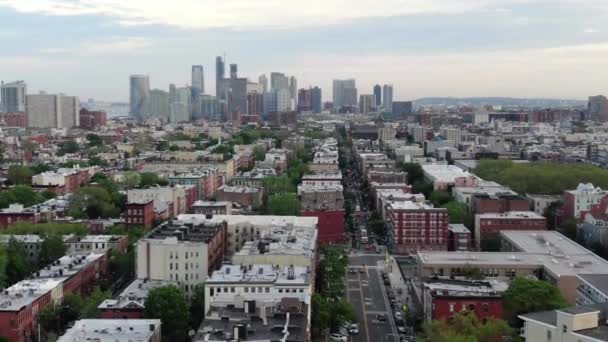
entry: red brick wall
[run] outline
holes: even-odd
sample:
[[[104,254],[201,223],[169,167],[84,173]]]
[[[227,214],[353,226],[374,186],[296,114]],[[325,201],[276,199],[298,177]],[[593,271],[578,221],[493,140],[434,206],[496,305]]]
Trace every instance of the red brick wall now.
[[[465,310],[475,312],[476,316],[481,320],[485,318],[492,318],[502,319],[504,314],[503,309],[503,303],[501,298],[461,298],[455,297],[453,298],[434,298],[433,300],[434,308],[432,316],[434,320],[447,320],[454,314],[463,310],[463,304],[465,309]],[[483,303],[487,304],[488,310],[484,312]],[[452,313],[450,310],[450,304],[453,304],[454,310]],[[474,310],[470,310],[470,305],[475,305]]]
[[[111,309],[105,309],[100,311],[99,318],[102,319],[144,319],[144,310],[132,309],[123,309],[113,308]]]
[[[330,243],[342,242],[344,239],[344,210],[337,210],[335,211],[312,211],[302,212],[301,216],[312,217],[318,217],[318,241]]]

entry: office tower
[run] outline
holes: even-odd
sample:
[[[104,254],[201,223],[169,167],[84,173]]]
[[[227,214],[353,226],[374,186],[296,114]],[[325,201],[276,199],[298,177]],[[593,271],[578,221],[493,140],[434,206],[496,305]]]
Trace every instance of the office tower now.
[[[292,105],[291,100],[291,94],[289,90],[290,89],[280,89],[276,91],[276,100],[277,106],[276,111],[279,112],[285,112],[290,111],[292,110],[291,105]]]
[[[591,96],[590,95],[588,105],[588,115],[589,115],[588,119],[601,122],[608,122],[608,100],[605,96],[601,95]]]
[[[263,114],[268,117],[268,114],[273,113],[277,111],[277,92],[272,91],[264,94],[263,107]]]
[[[382,96],[383,100],[382,103],[382,107],[383,105],[385,111],[392,111],[393,97],[393,86],[391,85],[386,85],[386,83],[383,87]]]
[[[308,112],[312,112],[312,88],[308,89],[300,89],[298,92],[298,113]]]
[[[192,105],[191,107],[192,111],[191,116],[196,119],[201,118],[201,96],[204,92],[204,70],[202,65],[192,65],[192,80],[191,84],[192,90]]]
[[[207,117],[211,117],[215,116],[218,112],[218,109],[217,98],[214,96],[202,94],[201,105],[201,111],[203,116]]]
[[[151,116],[160,118],[165,121],[169,120],[170,116],[170,102],[169,100],[170,96],[169,92],[158,89],[151,89],[150,92],[150,110],[149,112]]]
[[[219,99],[221,92],[221,80],[224,79],[225,75],[225,62],[224,62],[222,57],[217,55],[216,60],[216,97]]]
[[[265,93],[268,92],[268,80],[264,73],[263,74],[259,76],[258,81],[259,84],[262,85],[264,94]]]
[[[333,80],[333,103],[334,109],[339,110],[344,108],[350,111],[352,108],[357,106],[357,94],[356,83],[354,79],[348,79],[344,80]]]
[[[191,85],[193,90],[193,94],[196,91],[200,94],[204,93],[205,89],[204,88],[204,70],[202,65],[193,65],[192,68],[192,80]]]
[[[375,101],[374,106],[377,108],[381,106],[382,102],[382,89],[380,85],[378,84],[376,84],[373,89],[374,97]]]
[[[224,84],[225,104],[226,111],[223,113],[230,117],[235,113],[246,114],[247,106],[247,86],[248,80],[245,78],[235,78],[231,79],[225,80]]]
[[[232,79],[236,79],[238,76],[238,69],[237,64],[230,64],[230,78]]]
[[[148,114],[149,108],[150,92],[149,77],[145,75],[131,75],[130,78],[130,116],[141,122],[145,120]]]
[[[316,86],[311,90],[312,111],[314,113],[321,113],[322,109],[322,93],[321,88],[320,88]]]
[[[70,128],[80,126],[79,102],[78,98],[73,96],[42,94],[26,95],[26,109],[27,113],[28,127],[35,128]]]
[[[360,95],[359,104],[359,112],[362,113],[367,114],[372,112],[372,108],[374,108],[374,104],[375,100],[374,95],[370,94],[363,94],[365,95]]]
[[[172,96],[173,101],[170,105],[170,121],[173,123],[186,122],[190,121],[190,117],[192,101],[192,92],[191,87],[181,87],[175,88],[175,92]]]
[[[14,81],[16,82],[6,83],[2,82],[0,89],[1,98],[0,99],[1,105],[5,112],[26,112],[26,97],[27,89],[25,81]]]
[[[297,105],[298,90],[297,87],[297,80],[294,75],[290,77],[289,87],[291,98],[296,105]]]
[[[264,93],[264,88],[262,84],[248,81],[247,84],[247,94],[253,93],[262,94]]]
[[[247,114],[252,115],[258,115],[258,116],[262,115],[263,111],[264,95],[263,93],[252,92],[247,94]]]
[[[393,103],[392,112],[396,118],[404,118],[413,113],[413,103],[410,101],[395,101]]]
[[[285,74],[276,72],[272,72],[271,75],[271,91],[276,91],[282,89],[289,89],[289,79]]]

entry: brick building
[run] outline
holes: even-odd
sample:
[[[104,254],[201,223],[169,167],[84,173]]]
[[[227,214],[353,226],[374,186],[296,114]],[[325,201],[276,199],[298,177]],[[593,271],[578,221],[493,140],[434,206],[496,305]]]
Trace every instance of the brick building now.
[[[466,251],[471,250],[472,246],[472,235],[470,231],[467,227],[462,224],[449,224],[448,229],[448,251]]]
[[[502,319],[504,314],[502,294],[508,287],[507,282],[496,281],[490,282],[440,279],[426,282],[422,284],[423,307],[424,319],[428,322],[432,320],[444,320],[448,321],[457,313],[465,311],[475,314],[479,320],[489,319],[490,318]]]
[[[530,210],[530,205],[529,200],[525,197],[520,195],[506,194],[498,194],[494,195],[484,194],[476,194],[472,196],[472,210],[474,214],[497,213],[502,213],[510,211],[526,211]]]
[[[96,130],[106,125],[107,121],[107,117],[106,112],[102,111],[90,111],[84,108],[80,109],[80,128],[86,130]]]
[[[582,212],[589,211],[593,205],[600,203],[603,198],[608,196],[608,190],[604,190],[598,187],[594,187],[593,184],[579,184],[576,190],[565,191],[563,195],[564,204],[563,207],[563,219],[566,220],[573,218],[579,220],[582,216]]]
[[[11,204],[8,208],[0,210],[0,229],[4,229],[16,222],[23,221],[23,222],[36,223],[43,221],[43,215],[39,211],[29,208],[25,208],[20,204]]]
[[[129,285],[114,299],[106,299],[98,306],[99,314],[99,318],[106,319],[139,319],[144,318],[145,301],[150,290],[160,287],[171,285],[177,285],[175,281],[154,280],[144,279],[135,280]]]
[[[224,177],[222,177],[217,169],[213,168],[208,168],[199,172],[185,173],[172,176],[168,178],[170,185],[194,185],[196,189],[196,200],[207,200],[215,197],[217,189],[224,184]],[[233,164],[230,165],[231,170],[230,174],[233,174]]]
[[[497,238],[500,232],[504,230],[532,230],[530,231],[546,230],[546,218],[534,212],[528,211],[512,211],[503,213],[495,213],[479,214],[475,215],[475,242],[478,249],[482,246],[485,241],[490,241]]]
[[[148,228],[152,227],[154,222],[155,216],[154,200],[150,200],[143,203],[127,203],[125,211],[125,223],[130,226],[140,226]]]
[[[25,112],[11,112],[9,113],[0,113],[0,124],[4,127],[15,127],[26,128],[27,124],[27,118]]]
[[[318,239],[322,242],[339,242],[344,240],[344,220],[343,197],[343,185],[306,185],[302,184],[298,186],[298,197],[300,201],[300,207],[302,216],[313,217],[318,217]]]
[[[225,185],[220,187],[217,191],[216,199],[219,201],[235,202],[245,207],[248,207],[254,210],[260,208],[263,203],[263,191],[261,188],[257,188],[234,186],[227,186]]]
[[[386,222],[393,245],[392,244],[393,251],[399,254],[408,254],[428,250],[446,251],[448,246],[448,213],[446,208],[435,208],[424,203],[407,201],[405,202],[394,202],[387,205],[387,217]]]
[[[90,183],[91,176],[95,173],[96,168],[74,168],[72,169],[59,169],[56,171],[43,172],[32,177],[32,186],[36,188],[45,188],[54,192],[58,195],[63,195],[72,193],[79,189],[83,185]]]
[[[8,337],[11,342],[23,342],[33,340],[38,330],[38,313],[48,305],[61,303],[64,296],[69,293],[87,294],[96,283],[100,275],[107,272],[109,263],[106,254],[90,254],[75,256],[64,256],[50,265],[34,273],[31,278],[22,281],[4,290],[0,295],[0,335]]]
[[[375,171],[369,170],[367,177],[369,183],[375,182],[378,183],[407,183],[407,172],[389,171]]]

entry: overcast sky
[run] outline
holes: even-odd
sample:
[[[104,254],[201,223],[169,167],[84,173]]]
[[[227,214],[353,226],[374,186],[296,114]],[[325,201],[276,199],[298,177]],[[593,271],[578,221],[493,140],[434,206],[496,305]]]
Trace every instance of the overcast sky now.
[[[608,93],[608,0],[214,0],[0,0],[0,79],[7,81],[22,79],[28,83],[29,92],[62,92],[88,99],[128,101],[128,75],[133,74],[149,74],[152,88],[168,89],[168,83],[189,84],[191,64],[203,64],[205,68],[205,85],[207,93],[214,94],[214,58],[226,52],[228,63],[238,63],[240,76],[256,80],[260,74],[277,71],[297,76],[299,87],[318,86],[323,88],[325,100],[331,100],[331,79],[356,77],[359,94],[371,93],[373,84],[393,83],[395,101],[430,96],[499,96],[564,98],[583,99],[590,95]]]

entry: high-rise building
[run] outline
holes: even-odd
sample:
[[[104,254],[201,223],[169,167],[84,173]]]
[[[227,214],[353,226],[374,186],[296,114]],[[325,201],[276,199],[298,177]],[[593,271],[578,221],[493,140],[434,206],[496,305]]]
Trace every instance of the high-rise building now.
[[[392,111],[393,97],[393,86],[391,85],[386,84],[383,86],[382,97],[382,107],[383,105],[385,111]]]
[[[238,76],[238,68],[237,64],[230,64],[230,78],[232,79],[236,79]]]
[[[275,92],[277,93],[276,94],[277,112],[287,112],[292,110],[291,102],[291,95],[289,89],[280,89]]]
[[[292,108],[296,108],[298,101],[298,95],[297,80],[294,75],[290,77],[289,87],[291,98],[293,104]]]
[[[193,90],[193,94],[195,92],[199,94],[201,94],[205,92],[204,83],[204,70],[202,65],[193,65],[192,68],[192,80],[191,85]]]
[[[298,92],[298,111],[299,113],[308,112],[312,112],[312,88],[308,88],[310,89],[300,89]]]
[[[164,120],[168,120],[170,116],[170,111],[169,92],[163,90],[157,89],[151,89],[150,92],[150,115],[156,117],[161,118]]]
[[[606,96],[600,95],[596,95],[598,96],[593,96],[589,97],[588,108],[589,119],[601,122],[608,122],[608,100]]]
[[[343,108],[347,108],[351,109],[357,105],[357,94],[356,83],[354,79],[348,79],[344,80],[333,80],[333,103],[334,109],[339,110]]]
[[[253,92],[247,94],[247,114],[260,116],[263,112],[263,108],[264,94],[262,93]]]
[[[202,94],[201,105],[201,109],[202,115],[206,117],[210,117],[215,116],[218,112],[217,98],[214,96]]]
[[[263,107],[263,114],[268,117],[268,114],[273,113],[277,111],[277,93],[273,91],[271,91],[264,94]]]
[[[392,112],[395,117],[400,117],[402,118],[412,114],[413,112],[413,103],[410,101],[394,101],[393,103]]]
[[[312,111],[314,113],[321,113],[322,109],[322,93],[321,88],[320,88],[316,86],[311,90]]]
[[[268,92],[268,80],[265,74],[261,74],[258,79],[258,83],[263,87],[263,91],[264,93]]]
[[[190,121],[190,117],[192,102],[192,96],[191,98],[192,91],[190,87],[183,87],[177,88],[173,85],[171,85],[169,90],[174,89],[169,93],[173,92],[170,97],[172,101],[170,105],[170,121],[174,123],[182,122],[186,122]]]
[[[363,94],[365,95],[360,95],[359,102],[359,112],[364,114],[371,113],[374,107],[374,104],[375,100],[374,95],[368,94]]]
[[[376,84],[373,89],[374,97],[375,101],[374,106],[377,108],[381,106],[382,104],[382,87],[378,84]]]
[[[289,89],[289,79],[285,74],[277,72],[272,72],[271,75],[271,91],[276,91],[282,89]]]
[[[26,109],[27,113],[28,127],[35,128],[70,128],[80,126],[79,99],[73,96],[42,94],[26,95]]]
[[[191,98],[192,96],[191,117],[197,119],[201,117],[201,96],[204,92],[204,70],[202,65],[192,65],[192,83],[191,87],[192,91]]]
[[[217,55],[216,60],[216,96],[219,100],[221,93],[221,80],[224,79],[225,75],[225,63],[222,57]]]
[[[130,116],[141,122],[148,116],[150,104],[150,88],[149,77],[146,75],[132,75],[130,78]]]
[[[26,112],[26,99],[27,89],[25,81],[14,81],[16,82],[6,83],[2,82],[0,88],[0,92],[1,96],[0,101],[1,108],[6,112]]]

